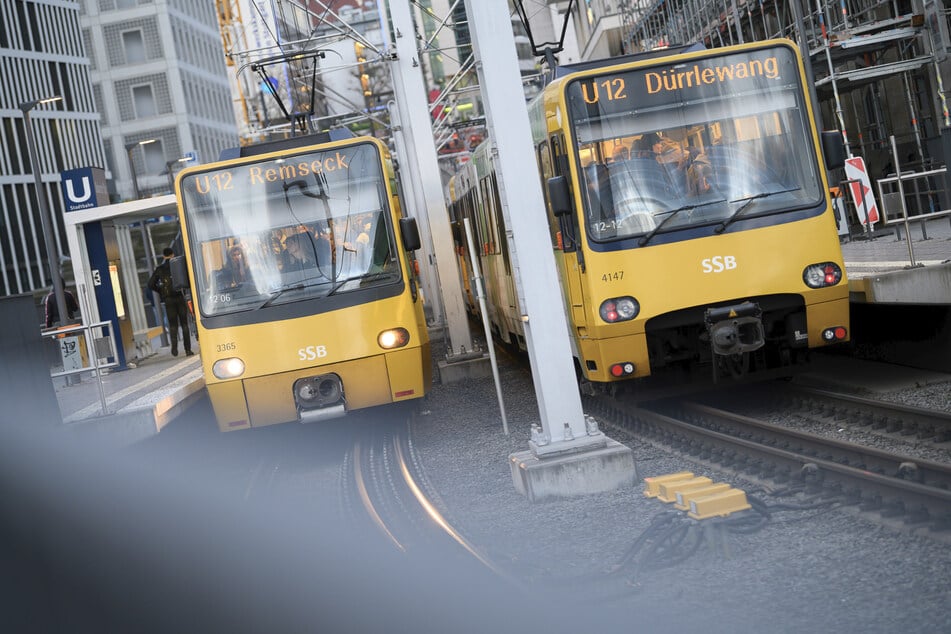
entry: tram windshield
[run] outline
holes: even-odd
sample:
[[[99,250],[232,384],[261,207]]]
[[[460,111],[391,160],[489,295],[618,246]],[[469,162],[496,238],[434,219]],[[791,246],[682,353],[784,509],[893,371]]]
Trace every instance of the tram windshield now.
[[[658,233],[700,225],[729,225],[736,220],[812,207],[822,203],[821,181],[796,57],[789,48],[779,47],[690,60],[671,66],[659,66],[610,73],[576,80],[566,88],[581,175],[587,233],[593,241],[608,241],[640,236],[643,246]]]
[[[376,145],[364,144],[235,164],[183,176],[181,184],[182,205],[189,233],[192,262],[197,286],[194,290],[202,315],[211,316],[258,309],[300,300],[320,298],[389,283],[401,279],[381,158]]]

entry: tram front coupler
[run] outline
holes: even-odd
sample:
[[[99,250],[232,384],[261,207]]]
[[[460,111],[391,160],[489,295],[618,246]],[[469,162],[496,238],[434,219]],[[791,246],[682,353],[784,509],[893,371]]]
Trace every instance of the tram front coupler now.
[[[299,421],[303,423],[317,422],[344,416],[347,412],[342,380],[339,375],[332,373],[308,377],[296,380],[293,386],[293,391],[298,413]]]
[[[753,302],[745,302],[734,305],[709,308],[705,311],[705,321],[713,354],[720,356],[730,356],[754,351],[765,345],[765,339],[761,308]]]

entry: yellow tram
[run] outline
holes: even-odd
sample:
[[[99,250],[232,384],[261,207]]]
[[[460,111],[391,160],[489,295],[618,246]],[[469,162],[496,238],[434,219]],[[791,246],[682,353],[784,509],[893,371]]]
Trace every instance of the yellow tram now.
[[[206,387],[222,432],[291,421],[310,422],[341,416],[349,411],[424,397],[432,381],[430,346],[413,253],[421,244],[415,220],[402,216],[392,164],[386,147],[377,139],[366,137],[332,140],[327,133],[235,149],[230,158],[181,171],[176,184],[188,277],[193,296]]]
[[[546,197],[548,221],[579,375],[591,384],[605,386],[669,371],[712,369],[713,379],[793,366],[810,351],[849,340],[849,293],[825,170],[841,167],[845,155],[839,132],[817,132],[799,50],[788,40],[773,40],[711,50],[684,47],[561,68],[530,106],[539,173]],[[524,345],[505,227],[501,202],[488,140],[448,185],[449,211],[457,228],[469,216],[486,283],[490,321],[503,339]],[[467,261],[465,238],[456,231],[462,262]],[[531,261],[531,254],[517,255],[522,267]]]

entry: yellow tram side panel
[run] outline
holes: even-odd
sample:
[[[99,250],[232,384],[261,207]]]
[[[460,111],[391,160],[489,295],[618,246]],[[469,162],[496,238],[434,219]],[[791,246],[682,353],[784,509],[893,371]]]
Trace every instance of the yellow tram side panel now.
[[[612,363],[627,361],[635,362],[635,378],[650,376],[645,330],[649,318],[692,306],[701,306],[763,295],[796,294],[804,297],[810,348],[826,345],[821,336],[821,329],[832,326],[849,326],[849,290],[837,235],[830,227],[831,215],[826,213],[814,218],[741,232],[613,253],[597,253],[586,249],[586,271],[577,283],[569,278],[569,285],[580,283],[585,309],[584,322],[577,317],[581,306],[572,305],[572,326],[582,358],[597,360],[598,372],[588,372],[592,380],[616,380],[606,372]],[[641,313],[634,321],[617,324],[604,324],[597,310],[606,298],[631,295],[641,303]],[[836,262],[843,271],[843,278],[836,286],[820,289],[809,289],[802,280],[802,272],[808,264],[826,261]],[[716,273],[704,272],[703,262],[716,256],[733,258],[736,266]]]

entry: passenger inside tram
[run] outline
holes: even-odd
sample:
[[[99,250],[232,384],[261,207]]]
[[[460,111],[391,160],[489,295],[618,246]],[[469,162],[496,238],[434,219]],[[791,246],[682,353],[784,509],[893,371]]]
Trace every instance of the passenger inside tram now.
[[[292,233],[284,239],[284,248],[279,257],[279,262],[282,273],[306,272],[312,270],[317,271],[320,258],[320,241],[316,239],[308,232]]]
[[[223,267],[215,272],[216,287],[220,290],[236,289],[251,281],[251,275],[245,252],[242,246],[236,244],[228,250],[228,258]]]

